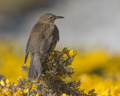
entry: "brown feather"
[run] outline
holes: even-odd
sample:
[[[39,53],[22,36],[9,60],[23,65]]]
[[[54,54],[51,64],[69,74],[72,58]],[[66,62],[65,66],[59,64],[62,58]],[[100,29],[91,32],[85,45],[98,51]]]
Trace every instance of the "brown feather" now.
[[[43,62],[40,60],[45,60],[48,54],[52,51],[53,51],[57,43],[58,40],[59,42],[59,31],[57,27],[52,20],[48,20],[51,18],[49,18],[51,14],[48,14],[48,16],[46,16],[43,18],[43,15],[34,26],[32,29],[31,33],[30,34],[29,40],[28,40],[26,48],[25,63],[26,63],[28,56],[29,52],[31,56],[31,62],[30,64],[28,77],[31,78],[35,78],[42,74],[42,66],[41,62]],[[54,17],[55,17],[55,15],[51,15]],[[42,17],[43,19],[41,19]]]

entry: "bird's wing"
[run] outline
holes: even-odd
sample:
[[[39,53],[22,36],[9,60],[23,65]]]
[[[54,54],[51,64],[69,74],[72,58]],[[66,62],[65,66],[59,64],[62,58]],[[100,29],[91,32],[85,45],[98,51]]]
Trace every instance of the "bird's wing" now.
[[[56,25],[55,25],[54,29],[52,33],[51,39],[52,39],[49,43],[48,41],[49,45],[48,43],[49,46],[47,46],[47,49],[49,49],[44,52],[46,53],[48,50],[49,52],[53,51],[57,43],[58,40],[59,42],[59,31]]]
[[[42,43],[42,37],[45,37],[43,36],[43,32],[45,32],[50,26],[45,24],[37,23],[36,23],[31,32],[27,43],[26,49],[25,62],[23,63],[26,63],[28,56],[29,53],[31,53],[31,54],[35,51],[39,51],[41,43]]]
[[[53,37],[54,35],[53,39],[57,40],[58,42],[60,38],[59,37],[59,31],[56,25],[55,26],[53,32]]]
[[[26,63],[28,56],[29,53],[33,54],[31,53],[36,52],[40,52],[42,56],[40,57],[44,57],[42,59],[46,58],[46,57],[50,52],[54,50],[55,47],[57,42],[59,39],[59,31],[56,25],[42,24],[36,24],[33,28],[28,41],[26,48],[25,63]]]
[[[49,35],[49,37],[45,40],[43,48],[43,57],[42,55],[43,59],[42,57],[43,61],[45,57],[46,58],[47,55],[52,51],[53,51],[57,43],[58,40],[59,42],[59,31],[56,25],[55,24],[53,30],[51,30],[51,33],[53,34]],[[47,29],[46,31],[48,31]]]

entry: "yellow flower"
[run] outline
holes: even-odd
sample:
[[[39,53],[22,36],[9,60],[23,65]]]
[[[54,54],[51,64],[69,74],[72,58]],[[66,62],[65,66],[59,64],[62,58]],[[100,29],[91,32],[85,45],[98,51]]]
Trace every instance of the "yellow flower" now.
[[[3,94],[3,88],[2,90],[0,86],[0,96],[5,96],[4,92]]]
[[[5,82],[2,80],[1,79],[0,84],[3,86],[5,86]]]
[[[28,91],[28,89],[24,89],[24,90],[25,95]]]
[[[0,88],[0,94],[2,91],[1,86]]]
[[[18,79],[16,80],[22,80],[22,76],[20,76],[16,78]]]
[[[11,84],[9,82],[6,86],[10,88],[11,86]]]
[[[11,80],[7,79],[6,78],[6,83],[7,85],[6,86],[10,88],[12,85],[12,84]]]
[[[22,79],[22,76],[17,77],[20,79]]]
[[[109,96],[107,91],[105,91],[100,95],[103,96]]]
[[[18,83],[15,83],[14,86],[17,87],[18,85]]]
[[[5,89],[4,92],[7,96],[12,96],[12,93],[9,91],[11,90]]]
[[[6,83],[9,83],[10,82],[9,79],[6,79]]]
[[[120,87],[119,86],[115,86],[114,90],[113,88],[114,95],[120,94]]]
[[[49,55],[48,59],[51,59],[54,54],[54,52],[51,52]]]
[[[36,96],[39,96],[39,93],[37,93]]]
[[[70,50],[68,54],[71,58],[72,57],[76,55],[77,53],[76,49],[74,52],[74,50]]]
[[[20,96],[22,95],[17,92],[15,92],[13,96]]]
[[[54,55],[54,52],[51,52],[50,55]]]
[[[51,59],[52,57],[53,56],[49,56],[48,59]]]
[[[0,92],[0,96],[5,96],[5,94],[1,93]]]
[[[62,56],[64,60],[67,60],[68,58],[69,57],[65,54],[62,55]]]
[[[22,90],[20,89],[19,88],[17,92],[21,95],[23,94]]]
[[[60,96],[66,96],[66,94],[64,93]]]

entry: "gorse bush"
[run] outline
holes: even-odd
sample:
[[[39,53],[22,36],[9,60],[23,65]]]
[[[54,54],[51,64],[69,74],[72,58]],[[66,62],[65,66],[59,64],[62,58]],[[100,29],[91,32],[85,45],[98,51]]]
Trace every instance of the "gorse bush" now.
[[[76,81],[71,81],[67,79],[72,77],[71,76],[74,74],[74,69],[71,65],[75,56],[77,52],[73,50],[69,50],[66,48],[64,48],[61,52],[57,51],[55,51],[51,52],[47,58],[43,63],[42,61],[42,74],[40,78],[40,82],[38,83],[34,83],[30,91],[30,96],[59,96],[63,95],[74,96],[96,96],[95,90],[93,89],[88,92],[86,92],[80,88],[80,80]],[[17,83],[12,83],[12,81],[1,76],[0,89],[0,96],[27,96],[28,90],[30,86],[31,82],[32,81],[34,80],[35,82],[35,79],[31,79],[25,78],[21,76],[17,78]],[[27,74],[29,70],[29,67],[26,65],[22,65],[22,68]]]
[[[69,56],[69,58],[74,59],[74,60],[72,63],[72,65],[68,65],[68,67],[74,67],[72,71],[75,74],[71,74],[72,78],[68,76],[65,76],[68,78],[63,79],[64,81],[68,83],[76,81],[79,81],[80,78],[80,84],[79,89],[81,92],[81,94],[87,94],[92,92],[95,94],[93,91],[94,91],[94,88],[97,95],[98,96],[119,96],[120,94],[120,54],[118,53],[111,53],[107,50],[103,49],[96,49],[87,51],[85,50],[78,50],[78,52],[76,56],[70,57],[75,51],[66,49],[66,52],[65,49],[64,50],[65,52],[57,52],[62,54],[62,59],[67,60]],[[0,80],[2,85],[3,83],[4,86],[1,85],[0,91],[0,96],[5,96],[5,94],[10,94],[7,96],[26,96],[29,87],[30,81],[27,77],[28,72],[28,66],[24,66],[26,70],[24,71],[22,71],[21,67],[24,62],[24,55],[23,50],[21,50],[20,46],[13,42],[10,42],[0,41],[0,74],[4,74],[2,75],[0,75]],[[39,92],[34,90],[36,90],[36,85],[40,85],[39,83],[35,83],[32,88],[31,90],[31,94],[35,93],[38,96],[39,96]],[[45,60],[50,59],[52,60],[53,58],[52,54],[55,54],[53,51],[48,58]],[[28,58],[28,60],[27,65],[29,65],[30,61],[30,58]],[[64,94],[63,92],[62,96],[66,96],[65,92]],[[43,71],[45,75],[45,71],[43,69]],[[49,65],[47,66],[50,68],[51,68]],[[10,78],[8,79],[6,81],[6,78]],[[7,83],[8,81],[12,83]],[[26,80],[26,83],[23,81]],[[49,74],[49,70],[47,73]],[[59,78],[63,78],[65,77],[61,77]],[[20,85],[21,87],[17,86]],[[86,90],[81,90],[84,89]],[[2,82],[1,80],[2,78]],[[20,78],[20,82],[19,80]]]

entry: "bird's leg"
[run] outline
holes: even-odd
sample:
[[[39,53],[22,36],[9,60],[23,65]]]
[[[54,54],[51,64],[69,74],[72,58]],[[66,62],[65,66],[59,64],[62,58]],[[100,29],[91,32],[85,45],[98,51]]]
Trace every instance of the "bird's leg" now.
[[[37,79],[37,81],[30,81],[33,83],[39,83],[41,75],[39,75]]]
[[[37,81],[31,81],[29,87],[28,91],[27,96],[30,96],[30,91],[32,87],[32,84],[35,83],[39,83],[40,79],[40,75],[39,74]]]
[[[27,96],[30,96],[30,91],[32,87],[32,83],[33,84],[31,81],[29,87],[28,91]]]

